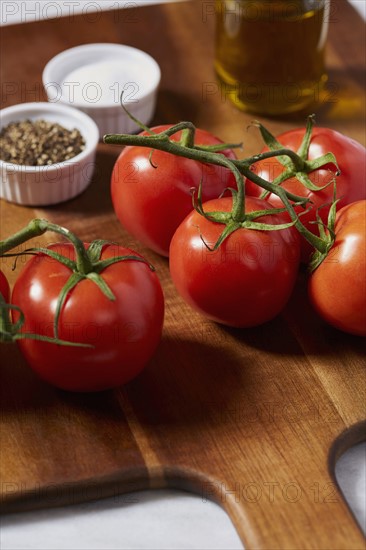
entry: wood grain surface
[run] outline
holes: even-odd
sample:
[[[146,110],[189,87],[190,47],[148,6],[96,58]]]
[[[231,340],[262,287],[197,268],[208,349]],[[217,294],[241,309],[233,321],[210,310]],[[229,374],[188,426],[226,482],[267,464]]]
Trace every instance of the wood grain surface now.
[[[15,346],[1,346],[1,492],[3,512],[62,505],[144,488],[171,487],[194,491],[206,499],[214,499],[226,509],[247,549],[364,549],[364,538],[340,493],[334,477],[334,461],[347,447],[365,438],[365,340],[343,334],[325,325],[313,312],[306,299],[305,274],[301,274],[295,293],[284,312],[277,319],[256,329],[232,330],[209,322],[190,310],[176,294],[169,276],[168,263],[133,240],[116,221],[109,194],[110,172],[120,149],[100,144],[93,183],[84,194],[64,204],[40,210],[0,202],[2,238],[23,226],[33,217],[44,217],[69,227],[86,240],[101,238],[117,241],[140,251],[155,265],[166,295],[166,317],[162,342],[154,359],[138,378],[118,390],[92,394],[75,394],[59,391],[43,383],[29,369]],[[139,47],[154,56],[162,68],[162,79],[154,124],[190,120],[230,141],[244,141],[244,156],[258,152],[262,144],[255,129],[246,130],[253,116],[237,111],[218,90],[213,69],[213,31],[212,2],[196,1],[79,16],[3,28],[1,42],[2,106],[44,99],[41,82],[42,68],[52,56],[69,47],[90,42],[117,42]],[[365,27],[356,12],[343,0],[333,0],[328,50],[329,85],[317,114],[317,122],[344,132],[365,144],[363,75],[364,49],[360,46]],[[275,134],[304,123],[304,115],[283,119],[262,120]],[[1,268],[14,280],[10,261],[2,259]],[[52,240],[50,236],[37,239],[37,244]]]

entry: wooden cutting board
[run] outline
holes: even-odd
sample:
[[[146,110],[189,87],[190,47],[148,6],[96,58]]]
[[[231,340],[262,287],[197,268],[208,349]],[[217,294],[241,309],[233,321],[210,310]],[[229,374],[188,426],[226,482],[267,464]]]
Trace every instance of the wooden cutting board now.
[[[114,217],[109,194],[110,173],[119,149],[100,144],[93,184],[83,195],[63,205],[37,210],[1,202],[1,233],[3,237],[24,226],[32,217],[44,217],[69,227],[86,240],[101,238],[119,241],[143,253],[156,267],[166,295],[166,318],[162,342],[156,355],[142,375],[121,389],[95,394],[83,395],[61,392],[43,383],[29,369],[15,346],[1,346],[1,492],[3,512],[55,506],[146,488],[171,487],[197,492],[204,499],[214,499],[227,510],[247,549],[364,549],[364,539],[339,491],[333,474],[337,456],[352,444],[365,439],[365,340],[340,333],[324,324],[311,309],[306,299],[305,274],[301,275],[293,297],[282,315],[260,328],[234,331],[211,323],[191,311],[177,295],[170,280],[167,261],[146,250],[125,233]],[[255,129],[247,130],[252,117],[236,110],[217,90],[213,66],[213,2],[199,1],[75,16],[2,29],[1,58],[3,107],[25,101],[44,100],[40,77],[45,63],[58,52],[81,43],[108,41],[133,45],[151,53],[161,65],[163,76],[154,124],[190,120],[229,141],[244,141],[244,155],[256,154],[262,145]],[[364,32],[363,22],[344,0],[334,0],[331,12],[328,57],[330,87],[318,115],[318,124],[330,126],[364,143],[363,47],[359,44]],[[260,119],[275,133],[304,124],[304,116],[279,120]],[[13,281],[10,262],[2,260],[1,266]]]

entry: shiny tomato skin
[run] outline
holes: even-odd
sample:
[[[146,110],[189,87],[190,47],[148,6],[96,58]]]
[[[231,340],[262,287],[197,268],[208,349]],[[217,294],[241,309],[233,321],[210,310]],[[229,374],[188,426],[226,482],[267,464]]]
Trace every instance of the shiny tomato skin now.
[[[317,268],[310,277],[308,286],[309,296],[312,304],[321,317],[331,325],[347,333],[366,337],[366,200],[362,200],[343,207],[337,214],[335,229],[336,236],[334,244],[328,256]]]
[[[312,133],[308,156],[309,160],[313,160],[325,154],[331,152],[335,155],[341,174],[336,178],[337,196],[340,200],[338,207],[366,198],[366,149],[358,142],[336,131],[326,128],[314,127]],[[282,183],[282,187],[297,195],[309,197],[312,202],[310,210],[301,216],[302,223],[313,233],[318,234],[315,223],[317,209],[322,206],[319,213],[323,222],[327,222],[329,206],[333,198],[333,183],[321,191],[309,191],[295,178],[291,178]],[[275,157],[254,164],[252,168],[256,173],[268,181],[272,181],[281,174],[284,168]],[[286,148],[297,151],[305,133],[304,127],[299,129],[291,130],[277,136],[277,140]],[[331,181],[334,175],[334,166],[326,166],[308,174],[311,181],[318,186],[322,186]],[[307,263],[312,250],[311,246],[306,240],[302,238],[302,262]],[[259,196],[262,190],[252,182],[247,179],[246,184],[246,193],[255,196]],[[270,194],[266,199],[275,207],[279,207],[283,204],[276,195]],[[296,207],[298,213],[304,210],[300,207]],[[269,150],[266,147],[263,151]]]
[[[9,284],[6,277],[2,271],[0,269],[0,293],[7,304],[9,301],[10,289]]]
[[[161,337],[164,312],[164,301],[162,289],[157,276],[146,263],[134,260],[127,260],[113,264],[100,273],[116,297],[115,301],[110,301],[92,281],[84,279],[72,290],[62,310],[59,322],[59,338],[73,342],[91,344],[90,348],[62,346],[57,344],[26,339],[18,340],[21,350],[32,369],[42,378],[58,388],[74,391],[98,391],[118,386],[127,382],[140,373],[155,352]],[[70,275],[70,269],[41,253],[26,263],[13,288],[12,301],[21,308],[25,316],[23,331],[42,334],[53,338],[53,325],[57,297]],[[124,254],[132,254],[131,250],[115,245],[108,245],[103,248],[102,259]],[[74,258],[73,247],[69,244],[56,245],[49,247],[70,258]]]
[[[194,309],[211,320],[233,327],[250,327],[259,325],[274,318],[283,308],[290,297],[298,272],[300,248],[298,234],[293,228],[271,231],[250,230],[241,228],[230,235],[215,252],[209,251],[202,240],[212,247],[225,226],[209,221],[193,210],[178,228],[172,239],[170,250],[170,270],[173,281],[178,291],[185,301]],[[204,204],[205,211],[231,211],[232,197],[225,197],[220,199],[212,200]],[[246,211],[269,209],[269,204],[265,201],[247,196],[246,203]],[[256,220],[268,223],[279,223],[283,221],[282,216],[266,215]]]
[[[217,166],[204,164],[168,153],[137,146],[126,146],[115,163],[111,181],[111,195],[115,212],[120,222],[130,234],[146,246],[161,255],[168,256],[170,241],[178,225],[192,209],[192,188],[197,189],[202,180],[203,201],[218,197],[228,187],[236,187],[235,178],[229,170]],[[194,143],[215,145],[223,142],[205,130],[197,129]],[[170,125],[162,125],[151,129],[158,133],[170,127]],[[237,158],[232,150],[224,150],[225,156],[232,159]],[[181,136],[180,132],[171,137],[177,142]]]

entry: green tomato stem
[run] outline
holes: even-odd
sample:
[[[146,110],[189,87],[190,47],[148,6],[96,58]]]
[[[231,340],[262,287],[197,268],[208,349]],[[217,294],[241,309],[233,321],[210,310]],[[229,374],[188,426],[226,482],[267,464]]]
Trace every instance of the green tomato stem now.
[[[76,265],[77,271],[84,275],[85,275],[92,271],[93,267],[83,243],[77,236],[67,229],[43,219],[33,219],[28,224],[28,225],[6,239],[0,242],[0,256],[2,256],[11,250],[33,238],[40,236],[49,231],[51,231],[61,235],[71,242],[74,246],[76,253]]]
[[[288,154],[292,157],[297,157],[296,153],[292,150],[284,149],[280,151],[267,152],[244,160],[239,160],[229,159],[222,154],[217,153],[204,149],[200,146],[186,147],[167,138],[168,134],[166,131],[161,134],[157,134],[150,136],[122,134],[108,134],[104,136],[104,142],[108,144],[119,145],[132,145],[155,149],[203,163],[217,165],[225,167],[232,171],[234,166],[243,176],[252,177],[253,172],[251,172],[248,165],[264,158]],[[277,187],[273,185],[269,182],[255,175],[255,183],[269,191],[277,194]],[[293,194],[286,191],[288,198],[295,202],[308,202],[308,199]],[[175,126],[175,134],[177,129],[182,130],[187,123],[181,123]]]
[[[144,262],[153,270],[152,266],[142,257],[133,255],[116,256],[105,260],[100,259],[104,244],[112,244],[105,241],[99,240],[92,242],[88,251],[81,240],[73,233],[65,228],[46,220],[34,219],[27,226],[5,240],[0,242],[0,255],[12,256],[17,254],[7,254],[10,250],[37,236],[41,235],[48,231],[56,233],[64,237],[73,244],[76,256],[76,262],[50,249],[35,247],[27,249],[19,254],[34,254],[43,253],[58,261],[70,269],[71,274],[61,291],[58,297],[54,322],[54,339],[43,335],[20,332],[24,321],[24,316],[19,307],[5,303],[4,297],[0,294],[0,342],[13,342],[21,338],[36,339],[63,345],[82,347],[93,347],[80,343],[67,342],[58,338],[58,328],[61,312],[69,293],[78,285],[80,281],[86,278],[92,281],[109,300],[115,300],[114,294],[100,274],[104,269],[115,263],[127,260],[131,260]],[[11,309],[19,311],[19,320],[14,325],[11,321],[10,314]]]
[[[10,309],[4,298],[0,292],[0,342],[13,342],[12,324],[10,320]]]
[[[299,219],[290,201],[302,204],[308,203],[308,199],[290,193],[281,187],[270,183],[251,171],[249,167],[255,162],[275,156],[287,156],[298,160],[296,168],[303,167],[304,161],[293,151],[289,149],[283,149],[267,152],[242,160],[233,160],[215,152],[184,146],[167,138],[167,134],[157,134],[151,136],[131,135],[127,134],[105,135],[104,139],[105,143],[121,145],[136,145],[161,150],[179,156],[205,163],[218,165],[230,169],[234,174],[239,192],[233,198],[233,205],[232,218],[235,223],[242,223],[245,219],[245,190],[242,174],[264,189],[275,194],[280,197],[289,213],[291,219],[296,228],[315,249],[324,252],[324,242],[318,237],[305,228]],[[174,127],[174,132],[186,128],[188,123],[181,123]]]
[[[82,275],[86,275],[93,271],[93,265],[88,256],[87,251],[83,243],[76,235],[66,228],[52,223],[48,222],[48,230],[54,232],[63,236],[73,244],[75,249],[76,255],[76,271]]]
[[[43,235],[48,229],[48,223],[46,220],[38,219],[33,219],[28,225],[6,239],[0,242],[0,257],[12,249],[22,244],[35,237]]]
[[[190,147],[190,148],[194,146],[195,129],[189,128],[185,128],[182,132],[180,143],[183,147]]]
[[[299,156],[299,154],[291,150],[291,154],[279,155],[278,159],[281,164],[290,170],[294,172],[299,172],[304,170],[304,162],[303,158]],[[282,150],[283,146],[271,132],[264,126],[259,122],[257,121],[252,124],[258,128],[262,137],[269,150],[273,152]]]
[[[305,134],[301,144],[297,152],[300,158],[301,157],[305,162],[308,158],[308,155],[311,139],[313,129],[315,122],[315,115],[313,114],[309,116],[308,115]]]
[[[284,192],[283,188],[279,187],[279,196],[286,208],[296,228],[303,237],[312,245],[314,249],[322,253],[325,253],[327,249],[327,245],[324,240],[318,237],[307,229],[301,222],[295,211],[288,198]]]

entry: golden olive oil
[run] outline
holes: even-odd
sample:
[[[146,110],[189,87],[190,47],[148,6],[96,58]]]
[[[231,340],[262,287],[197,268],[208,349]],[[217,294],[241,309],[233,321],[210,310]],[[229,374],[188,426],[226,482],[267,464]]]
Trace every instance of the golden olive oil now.
[[[216,18],[215,57],[215,67],[222,84],[223,97],[229,97],[239,108],[261,114],[276,115],[298,111],[318,101],[320,92],[326,80],[324,57],[329,14],[329,0],[216,0],[215,7]]]

